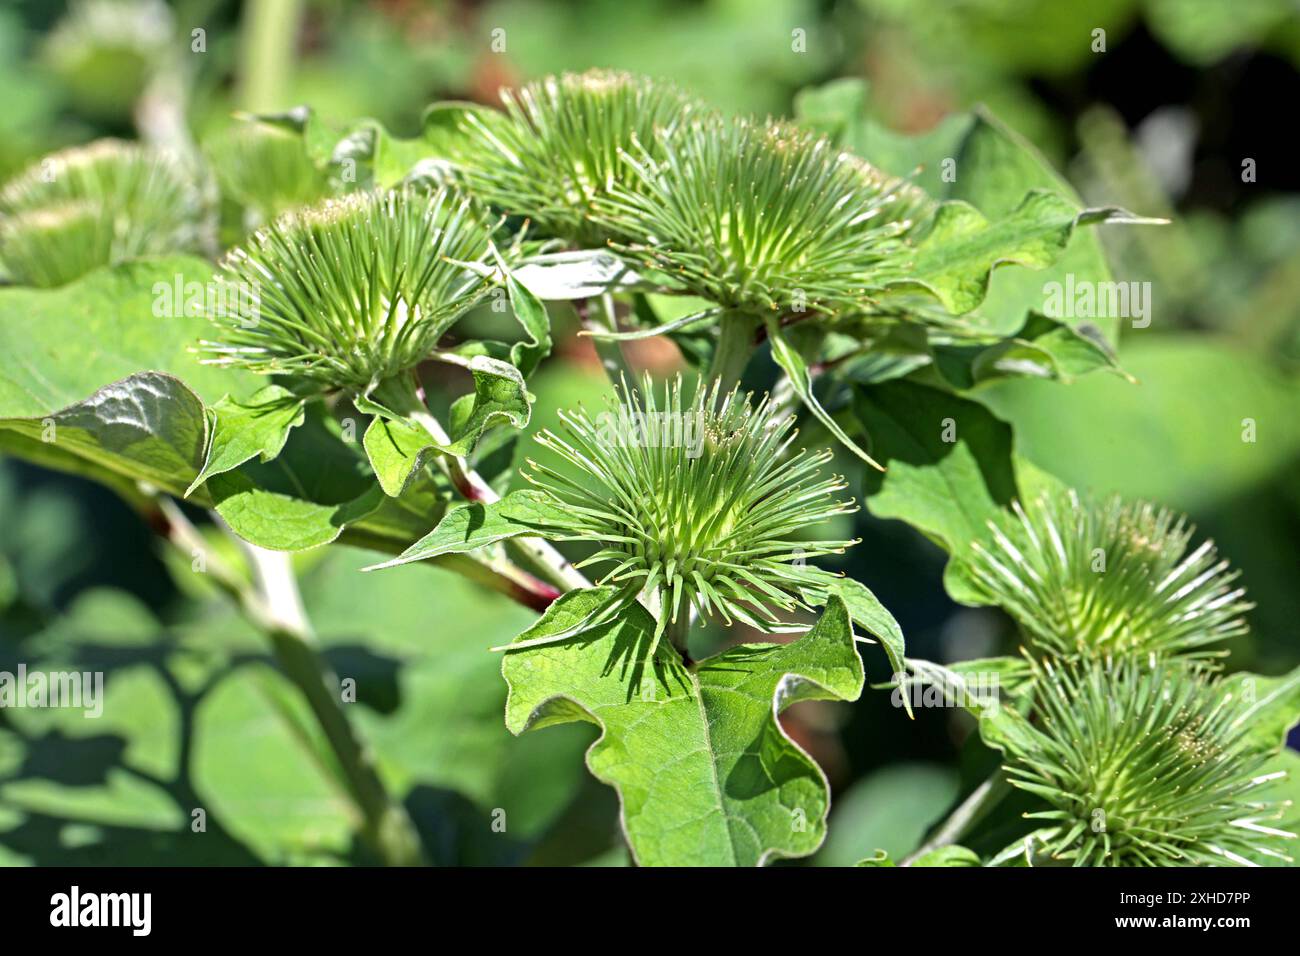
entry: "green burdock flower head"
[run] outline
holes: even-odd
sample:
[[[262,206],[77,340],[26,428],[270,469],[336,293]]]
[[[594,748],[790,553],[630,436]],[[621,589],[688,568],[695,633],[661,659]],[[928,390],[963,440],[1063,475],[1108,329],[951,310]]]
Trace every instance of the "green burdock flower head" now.
[[[252,314],[221,309],[210,316],[220,331],[221,341],[202,343],[209,363],[242,366],[261,373],[299,375],[323,388],[364,392],[423,361],[458,318],[489,292],[489,282],[465,263],[485,264],[490,248],[491,222],[467,197],[444,188],[430,193],[417,190],[357,193],[283,215],[225,258],[220,282],[237,289],[215,299],[219,302],[255,302]]]
[[[644,147],[631,153],[635,177],[631,187],[613,186],[610,197],[597,202],[599,220],[614,234],[631,238],[615,248],[691,292],[724,308],[760,316],[789,312],[836,312],[863,308],[872,290],[872,268],[897,251],[929,199],[911,184],[884,174],[821,137],[784,122],[727,121],[712,117],[697,120],[653,143],[661,157]]]
[[[126,142],[108,139],[50,154],[8,182],[0,193],[0,261],[15,282],[46,287],[61,285],[97,267],[143,256],[193,250],[202,244],[209,226],[203,196],[182,165],[168,153]]]
[[[506,113],[468,112],[464,115],[471,142],[459,164],[473,193],[508,213],[529,218],[541,231],[582,247],[600,246],[616,231],[603,228],[592,220],[593,203],[617,184],[627,185],[633,182],[626,153],[640,143],[654,151],[659,132],[669,133],[699,106],[694,100],[668,83],[608,70],[551,76],[513,91],[501,91]]]
[[[300,136],[266,123],[243,121],[205,143],[205,150],[223,193],[253,212],[261,225],[288,211],[312,204],[330,195],[328,176],[311,163]]]
[[[606,566],[600,583],[620,586],[628,601],[649,592],[661,598],[660,622],[684,620],[693,606],[702,616],[737,620],[766,631],[784,629],[777,614],[806,606],[805,591],[825,587],[826,573],[805,564],[808,558],[841,552],[855,541],[804,540],[803,533],[826,519],[857,510],[852,503],[834,497],[847,486],[839,476],[822,477],[820,468],[832,458],[828,450],[790,452],[796,435],[790,417],[777,417],[767,399],[756,405],[736,391],[722,394],[717,386],[700,386],[689,400],[679,379],[666,384],[659,398],[648,379],[638,393],[624,385],[620,402],[594,419],[582,411],[562,414],[564,437],[545,430],[537,440],[578,471],[580,477],[531,461],[528,479],[561,506],[544,531],[553,539],[597,542],[603,547],[581,564]]]
[[[1080,666],[1040,664],[1032,721],[1011,714],[998,743],[1008,757],[1006,769],[1014,785],[1044,799],[1052,808],[1026,817],[1051,822],[1035,836],[1051,858],[1081,866],[1256,865],[1261,857],[1288,859],[1282,850],[1295,835],[1271,825],[1286,812],[1287,802],[1270,803],[1268,784],[1283,775],[1260,772],[1266,756],[1250,747],[1242,703],[1203,675],[1180,666],[1094,661]]]
[[[985,598],[1008,611],[1043,651],[1065,658],[1180,656],[1208,664],[1227,653],[1214,646],[1248,630],[1242,615],[1254,605],[1243,600],[1244,589],[1233,586],[1239,574],[1218,558],[1213,543],[1208,540],[1188,552],[1194,529],[1183,517],[1147,503],[1125,504],[1116,497],[1104,503],[1085,502],[1073,492],[1043,495],[1027,508],[1014,504],[1015,519],[992,525],[992,541],[974,543],[969,569]]]

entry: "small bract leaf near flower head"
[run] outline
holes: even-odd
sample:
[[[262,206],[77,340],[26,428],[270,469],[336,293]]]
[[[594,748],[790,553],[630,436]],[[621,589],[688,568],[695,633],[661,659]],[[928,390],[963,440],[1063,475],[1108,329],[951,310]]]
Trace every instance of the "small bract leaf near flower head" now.
[[[221,283],[238,285],[242,294],[216,297],[218,301],[254,301],[253,315],[219,312],[210,316],[220,330],[221,341],[204,343],[209,362],[243,366],[259,372],[301,375],[326,389],[339,388],[362,392],[424,360],[455,321],[489,291],[486,278],[463,263],[487,263],[491,231],[489,219],[469,199],[445,188],[431,193],[416,190],[356,193],[282,216],[224,259]]]
[[[691,292],[725,307],[757,315],[802,311],[829,313],[863,308],[872,290],[872,269],[885,257],[898,251],[928,198],[912,185],[884,174],[818,136],[783,122],[726,121],[714,116],[696,120],[670,136],[661,134],[655,146],[662,158],[645,149],[634,151],[636,178],[631,187],[612,187],[610,199],[597,201],[598,217],[611,231],[631,237],[617,248]]]
[[[593,70],[584,73],[553,76],[512,91],[501,91],[506,114],[466,113],[470,143],[460,164],[472,192],[509,214],[528,218],[545,234],[553,235],[580,247],[597,247],[619,231],[592,221],[593,202],[617,183],[627,187],[635,183],[625,154],[639,144],[656,151],[657,132],[669,133],[700,105],[670,84],[617,71]]]
[[[1011,718],[1017,729],[999,736],[1013,784],[1046,800],[1053,809],[1027,815],[1032,819],[1050,821],[1044,840],[1051,856],[1081,866],[1252,865],[1262,856],[1283,857],[1292,834],[1275,827],[1285,807],[1268,801],[1273,775],[1259,773],[1266,756],[1249,747],[1241,704],[1203,674],[1173,663],[1151,668],[1139,661],[1117,663],[1094,661],[1079,666],[1040,664],[1033,721]]]
[[[1207,541],[1188,552],[1193,529],[1181,516],[1145,503],[1125,504],[1116,497],[1105,503],[1085,502],[1074,491],[1043,496],[1026,508],[1014,505],[1015,518],[993,527],[991,540],[974,543],[970,569],[985,598],[1008,611],[1043,651],[1066,658],[1181,656],[1209,664],[1226,652],[1214,646],[1247,630],[1242,614],[1254,605],[1243,600],[1244,590],[1233,585],[1238,576]]]
[[[178,161],[167,153],[127,142],[106,139],[46,156],[10,181],[0,193],[0,257],[5,269],[16,282],[44,286],[60,285],[98,267],[142,256],[192,250],[201,245],[208,225],[206,207],[199,189]]]
[[[603,547],[585,562],[606,568],[600,583],[622,585],[629,593],[658,592],[662,597],[663,619],[676,621],[693,606],[704,616],[738,620],[767,631],[781,626],[776,612],[804,607],[803,590],[825,586],[824,574],[804,565],[808,558],[841,552],[855,542],[844,540],[804,540],[804,533],[829,518],[856,510],[854,505],[835,496],[847,486],[840,477],[820,474],[831,452],[790,451],[795,437],[789,418],[775,418],[766,399],[756,405],[736,391],[722,395],[716,385],[698,387],[693,398],[686,397],[680,379],[666,384],[658,394],[648,379],[639,391],[623,387],[621,401],[593,419],[584,411],[562,414],[563,436],[545,430],[537,440],[573,467],[568,473],[533,461],[528,479],[562,504],[570,518],[545,529],[558,540],[594,541]]]

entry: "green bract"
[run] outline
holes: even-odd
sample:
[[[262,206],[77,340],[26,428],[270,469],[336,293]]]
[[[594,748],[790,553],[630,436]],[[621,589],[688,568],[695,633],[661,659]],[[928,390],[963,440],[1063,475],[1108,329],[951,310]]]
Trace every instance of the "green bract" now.
[[[221,332],[221,341],[203,343],[209,362],[240,366],[268,374],[285,373],[303,376],[324,387],[364,391],[422,361],[456,320],[488,291],[487,280],[464,264],[483,261],[489,252],[491,225],[485,214],[467,198],[445,188],[429,193],[415,190],[357,193],[284,215],[225,258],[221,282],[233,293],[217,301],[254,301],[253,315],[218,309],[211,317]]]
[[[664,386],[661,400],[648,380],[637,394],[624,386],[622,402],[593,419],[583,411],[562,414],[564,438],[546,430],[537,440],[587,476],[583,483],[558,470],[532,461],[529,479],[559,505],[546,519],[545,533],[555,539],[594,541],[603,547],[582,563],[607,566],[602,582],[621,586],[632,598],[639,592],[660,593],[664,620],[676,621],[693,607],[702,615],[736,619],[767,631],[781,626],[776,613],[806,606],[803,590],[825,586],[825,574],[804,565],[807,558],[844,551],[854,541],[804,541],[801,534],[828,518],[857,510],[834,495],[847,487],[840,477],[821,477],[819,469],[831,459],[830,451],[789,453],[795,437],[790,417],[777,418],[767,399],[755,405],[745,396],[702,384],[688,400],[679,379]]]
[[[543,232],[582,246],[596,246],[621,230],[595,222],[592,216],[594,202],[616,186],[627,187],[633,180],[626,153],[640,144],[657,154],[658,134],[669,135],[699,104],[672,86],[616,71],[594,70],[583,73],[553,76],[513,91],[501,91],[507,115],[470,111],[464,114],[470,141],[459,164],[470,188],[480,197],[510,214],[527,217]]]
[[[1253,605],[1243,600],[1244,590],[1233,585],[1237,577],[1208,540],[1187,553],[1193,530],[1183,517],[1146,503],[1125,504],[1116,498],[1103,503],[1083,502],[1075,492],[1040,497],[1027,508],[1014,504],[1015,517],[992,527],[992,542],[972,544],[971,570],[986,599],[1005,608],[1046,652],[1073,659],[1127,654],[1136,657],[1178,655],[1208,662],[1227,653],[1214,646],[1248,629],[1241,615]]]
[[[783,122],[726,121],[713,116],[693,122],[632,152],[634,176],[629,186],[613,185],[609,198],[597,201],[598,218],[612,234],[629,237],[616,248],[689,291],[724,307],[756,315],[811,311],[825,313],[863,309],[872,290],[871,273],[875,266],[902,248],[901,240],[915,224],[915,217],[928,201],[923,193],[904,181],[886,175],[820,137]]]
[[[1203,676],[1180,666],[1147,667],[1138,661],[1121,663],[1099,662],[1059,668],[1041,665],[1032,722],[1004,709],[998,742],[1009,758],[1006,768],[1014,785],[1045,799],[1053,809],[1027,815],[1053,824],[1035,834],[1052,857],[1079,866],[1252,865],[1257,855],[1279,857],[1292,834],[1269,825],[1283,808],[1268,802],[1266,785],[1279,775],[1258,773],[1265,757],[1250,748],[1241,701]]]
[[[143,256],[197,249],[206,238],[205,206],[201,193],[176,159],[165,153],[134,144],[108,139],[50,154],[10,181],[0,193],[0,262],[17,283],[48,287],[62,285],[97,267]]]

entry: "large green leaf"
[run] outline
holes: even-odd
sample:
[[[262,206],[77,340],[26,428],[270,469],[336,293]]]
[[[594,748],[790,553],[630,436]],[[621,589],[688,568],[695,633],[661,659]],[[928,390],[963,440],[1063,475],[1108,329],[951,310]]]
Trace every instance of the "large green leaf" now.
[[[56,289],[0,288],[0,418],[41,416],[81,401],[101,387],[144,371],[166,372],[178,377],[201,399],[214,402],[225,393],[248,394],[257,387],[258,379],[250,374],[201,364],[192,349],[213,328],[200,314],[194,290],[201,296],[214,275],[210,264],[198,258],[177,257],[133,262],[95,271],[72,283]]]
[[[555,644],[506,652],[502,670],[509,686],[506,719],[512,733],[578,720],[592,721],[602,731],[586,757],[593,774],[619,791],[624,830],[635,859],[643,865],[760,865],[780,857],[806,856],[824,840],[829,795],[824,773],[787,736],[776,718],[791,702],[810,699],[856,700],[863,686],[863,671],[843,602],[833,597],[816,626],[794,644],[744,644],[687,668],[673,650],[661,644],[651,674],[638,673],[655,626],[651,616],[636,604],[613,622]],[[597,588],[566,594],[533,627],[519,635],[520,642],[560,633],[591,615],[612,589]]]
[[[1115,207],[1080,210],[1074,203],[1049,190],[1032,190],[1009,214],[993,220],[964,200],[952,200],[941,205],[922,235],[898,260],[881,266],[886,288],[930,292],[953,315],[971,312],[985,300],[995,268],[1012,263],[1040,271],[1060,259],[1078,226],[1111,222],[1142,224],[1152,222]],[[987,331],[1004,331],[996,326],[988,326],[977,316],[969,324]],[[1040,307],[1043,300],[1041,290],[1036,301]]]
[[[998,517],[1018,494],[1011,429],[981,405],[946,392],[907,381],[892,381],[858,388],[854,410],[870,438],[871,453],[887,467],[883,474],[866,472],[864,489],[868,509],[878,517],[905,520],[956,557],[965,554],[971,543],[987,535],[987,522]],[[958,599],[967,596],[951,573],[945,580]]]
[[[32,442],[48,445],[55,454],[87,463],[92,473],[99,470],[132,481],[143,481],[176,494],[182,493],[203,466],[208,446],[208,419],[202,401],[182,381],[164,373],[144,372],[103,387],[90,396],[61,410],[29,418],[0,418],[0,429],[10,430]]]

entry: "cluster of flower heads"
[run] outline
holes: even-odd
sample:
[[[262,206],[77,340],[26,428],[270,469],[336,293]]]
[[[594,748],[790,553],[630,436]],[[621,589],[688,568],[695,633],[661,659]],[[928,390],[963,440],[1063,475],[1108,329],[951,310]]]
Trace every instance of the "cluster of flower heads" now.
[[[1015,785],[1046,800],[1051,809],[1026,815],[1048,824],[1030,841],[1052,858],[1078,866],[1258,865],[1262,858],[1289,859],[1283,849],[1296,835],[1277,826],[1288,806],[1271,798],[1269,784],[1285,774],[1262,772],[1266,756],[1249,741],[1248,703],[1209,680],[1208,675],[1174,664],[1148,665],[1140,661],[1099,661],[1055,666],[1048,660],[1039,664],[1033,722],[1020,718],[1004,743],[1012,758],[1005,768]]]
[[[1260,773],[1267,754],[1248,740],[1247,705],[1215,676],[1223,641],[1246,632],[1244,590],[1209,540],[1191,549],[1193,530],[1184,518],[1146,503],[1086,501],[1071,491],[1046,494],[991,528],[990,540],[974,543],[968,568],[984,599],[1001,606],[1022,626],[1035,679],[1028,720],[1007,712],[1000,738],[1010,782],[1042,799],[1050,808],[1026,816],[1050,823],[1033,837],[1047,857],[1077,865],[1134,866],[1185,865],[1254,865],[1267,856],[1285,858],[1285,843],[1295,835],[1276,825],[1287,807],[1270,799],[1269,785],[1279,774]]]
[[[471,191],[508,213],[529,218],[544,233],[582,247],[606,242],[683,291],[709,299],[717,305],[763,316],[778,311],[862,312],[869,307],[873,272],[933,207],[930,198],[910,183],[887,175],[821,137],[784,122],[732,119],[710,110],[668,84],[622,73],[599,70],[550,78],[503,95],[506,112],[470,111],[463,118],[470,142],[456,162]]]
[[[229,297],[234,301],[256,301],[254,314],[212,315],[222,333],[220,341],[202,343],[210,363],[242,366],[261,373],[299,375],[327,390],[342,388],[364,393],[386,379],[412,368],[434,351],[442,335],[489,290],[482,273],[467,266],[487,261],[493,224],[485,212],[468,198],[446,187],[431,192],[415,189],[355,193],[283,215],[225,258],[220,281],[239,284],[248,295]]]
[[[584,411],[562,414],[563,436],[545,430],[537,440],[570,467],[566,469],[532,461],[527,478],[560,506],[540,531],[552,539],[597,542],[602,546],[582,564],[605,566],[600,583],[618,585],[630,601],[646,591],[660,594],[663,621],[676,621],[694,608],[701,616],[737,620],[763,630],[781,630],[780,613],[807,606],[804,595],[825,585],[825,573],[805,564],[808,558],[841,552],[856,542],[844,540],[807,540],[804,535],[825,520],[854,511],[856,506],[835,496],[846,487],[841,477],[820,474],[831,452],[791,451],[796,436],[789,417],[776,417],[767,399],[756,404],[736,390],[723,394],[716,384],[701,384],[689,398],[679,378],[664,385],[661,397],[647,379],[639,391],[623,387],[620,401],[593,419]]]
[[[166,152],[107,138],[49,155],[10,181],[0,193],[0,263],[15,282],[46,287],[62,285],[98,267],[137,257],[198,249],[207,238],[208,216],[202,193],[181,163]]]

